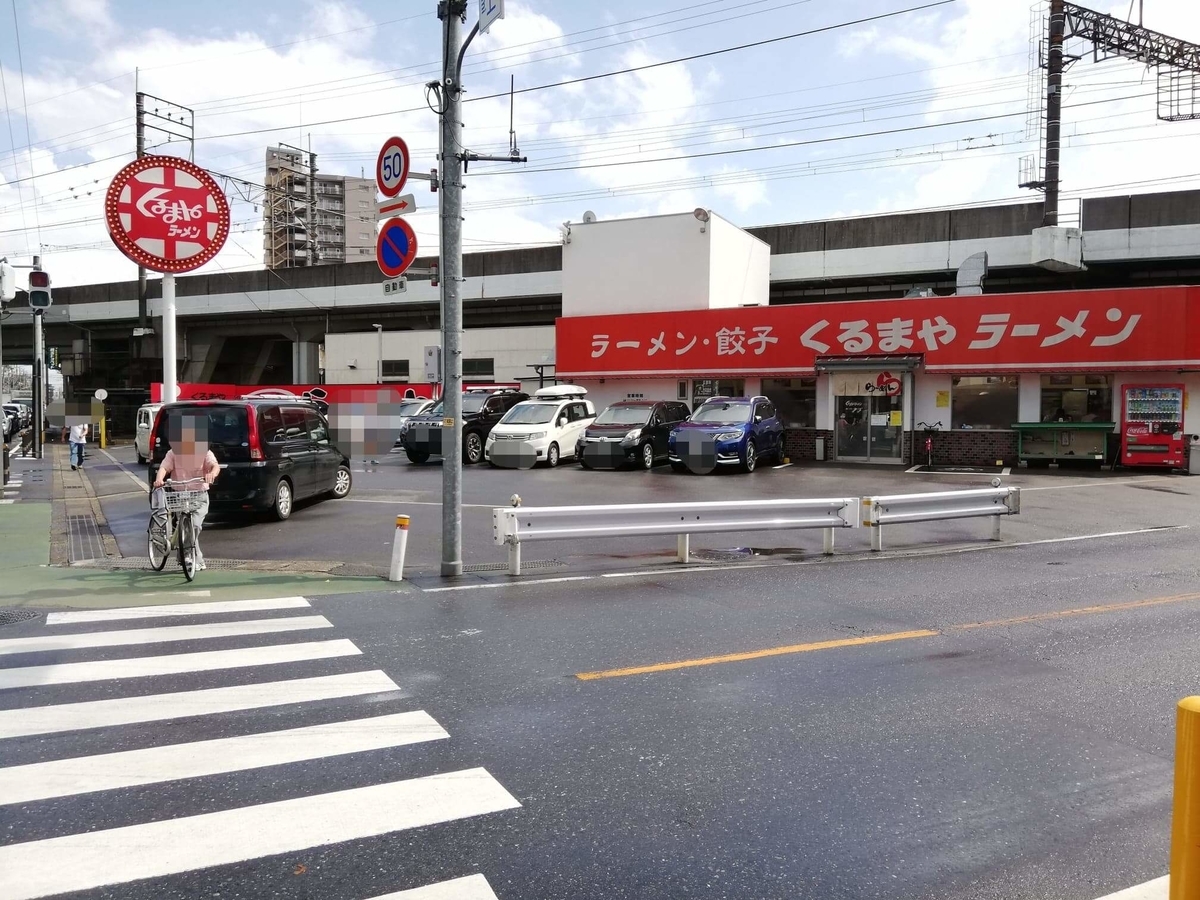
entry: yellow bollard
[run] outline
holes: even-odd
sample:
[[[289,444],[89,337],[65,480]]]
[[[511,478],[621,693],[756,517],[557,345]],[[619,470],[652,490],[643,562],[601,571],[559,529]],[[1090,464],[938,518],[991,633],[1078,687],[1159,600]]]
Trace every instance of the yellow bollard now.
[[[1180,701],[1177,708],[1177,723],[1173,817],[1170,868],[1170,900],[1192,900],[1200,896],[1200,696],[1191,696]]]

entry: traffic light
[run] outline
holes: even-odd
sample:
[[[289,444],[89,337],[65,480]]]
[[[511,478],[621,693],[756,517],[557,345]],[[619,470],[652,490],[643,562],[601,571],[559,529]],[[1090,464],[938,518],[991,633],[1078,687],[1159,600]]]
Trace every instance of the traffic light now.
[[[6,262],[0,262],[0,302],[9,302],[16,298],[16,272],[15,268]]]
[[[29,273],[29,306],[33,309],[46,309],[50,307],[52,302],[50,287],[51,283],[49,273],[36,270]]]

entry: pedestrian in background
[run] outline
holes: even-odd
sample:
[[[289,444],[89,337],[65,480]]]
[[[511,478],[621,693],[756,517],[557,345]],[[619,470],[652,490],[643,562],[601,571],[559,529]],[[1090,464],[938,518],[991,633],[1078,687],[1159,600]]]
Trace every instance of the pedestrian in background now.
[[[83,466],[84,454],[89,428],[88,423],[80,423],[69,426],[70,453],[71,467],[73,471]]]

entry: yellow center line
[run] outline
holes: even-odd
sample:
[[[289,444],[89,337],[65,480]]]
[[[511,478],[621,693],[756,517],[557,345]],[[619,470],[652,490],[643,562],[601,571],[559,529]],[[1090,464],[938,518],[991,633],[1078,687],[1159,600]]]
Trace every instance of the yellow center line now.
[[[937,636],[944,632],[925,629],[806,643],[678,661],[581,673],[575,675],[578,680],[595,680],[661,672],[823,650],[866,645]],[[1200,601],[1200,592],[1067,609],[1010,618],[947,626],[946,631],[967,630],[1018,625],[1088,615],[1101,614],[1168,604]]]
[[[679,661],[616,669],[582,673],[575,675],[579,680],[593,680],[659,672],[703,666],[830,649],[937,636],[940,632],[932,630],[915,630],[901,632],[792,645]]]
[[[1065,619],[1078,616],[1099,614],[1160,605],[1200,600],[1200,593],[1189,593],[1170,596],[1068,609],[1004,619],[962,624],[950,627],[954,630],[967,630],[1025,624],[1041,621]]]

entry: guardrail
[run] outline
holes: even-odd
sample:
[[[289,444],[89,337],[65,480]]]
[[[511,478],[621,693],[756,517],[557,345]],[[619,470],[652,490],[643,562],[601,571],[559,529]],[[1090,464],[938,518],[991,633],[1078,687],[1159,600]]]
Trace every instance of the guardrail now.
[[[1020,489],[1015,487],[1000,488],[869,497],[862,498],[862,525],[873,529],[871,547],[873,551],[882,551],[883,526],[889,525],[964,518],[993,517],[992,540],[1000,540],[1000,517],[1020,514]]]
[[[498,508],[493,509],[494,540],[496,544],[508,546],[509,574],[519,576],[521,569],[521,543],[532,541],[677,535],[678,560],[687,563],[690,559],[690,534],[802,529],[824,529],[824,553],[831,554],[834,548],[834,529],[858,527],[858,497],[825,499],[792,499],[556,507]]]

